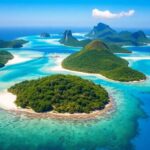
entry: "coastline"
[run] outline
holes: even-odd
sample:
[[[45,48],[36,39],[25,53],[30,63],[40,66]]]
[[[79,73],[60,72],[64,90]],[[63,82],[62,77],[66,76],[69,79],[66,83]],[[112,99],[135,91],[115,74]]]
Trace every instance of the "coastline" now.
[[[39,113],[34,112],[32,109],[25,109],[17,107],[17,105],[15,103],[17,97],[11,93],[6,90],[0,92],[0,107],[3,109],[16,114],[25,114],[26,116],[38,118],[45,118],[62,119],[80,120],[89,119],[93,119],[99,116],[102,116],[113,110],[114,102],[113,104],[112,97],[110,97],[110,102],[106,105],[104,109],[100,110],[94,111],[88,114],[84,113],[77,113],[73,114],[65,113],[63,114],[55,112]],[[21,62],[26,60],[20,58],[19,56],[15,55],[14,54],[13,62],[11,59],[10,61],[7,65],[15,64]],[[58,57],[58,59],[54,57],[57,61],[56,61],[60,66],[58,65],[56,69],[56,70],[60,70],[64,68],[61,67],[61,63],[63,61],[64,57],[60,59],[59,58],[61,57]],[[54,67],[53,69],[55,70]]]
[[[59,113],[51,111],[51,112],[42,113],[38,113],[34,111],[31,109],[24,109],[16,106],[15,102],[16,100],[16,95],[14,95],[6,90],[0,93],[0,107],[3,109],[16,114],[21,115],[26,115],[27,117],[40,118],[44,118],[61,119],[78,120],[86,120],[97,119],[95,118],[100,117],[109,114],[114,111],[114,108],[115,104],[113,99],[112,96],[108,96],[110,97],[109,102],[106,106],[105,104],[105,108],[101,110],[97,110],[90,113],[89,114],[85,113],[76,113],[72,114],[68,113]]]
[[[112,81],[117,82],[119,81],[112,80],[108,78],[107,78],[104,76],[100,74],[92,73],[88,73],[77,71],[75,71],[63,68],[62,63],[62,61],[67,57],[65,56],[61,56],[57,58],[53,58],[55,59],[55,64],[57,65],[53,67],[48,70],[49,71],[54,71],[59,72],[63,71],[70,72],[75,74],[79,74],[89,76],[89,75],[92,76],[90,75],[98,77],[99,78],[104,79],[108,81]]]
[[[91,75],[96,77],[102,79],[112,82],[125,83],[138,83],[146,81],[146,80],[133,81],[125,82],[118,81],[110,79],[100,74],[94,73],[88,73],[77,71],[67,69],[63,68],[62,63],[62,61],[67,57],[61,56],[59,58],[55,58],[56,60],[55,59],[56,66],[48,70],[53,71],[59,72],[64,71],[71,72],[75,74],[79,74],[89,76],[90,75],[91,77]]]
[[[31,60],[31,58],[24,58],[16,54],[12,54],[14,58],[8,61],[5,66],[12,65],[24,62]]]
[[[16,95],[14,95],[6,90],[0,93],[0,107],[11,112],[13,112],[16,114],[23,114],[29,117],[40,118],[45,118],[62,119],[80,120],[88,119],[92,119],[106,115],[111,112],[115,110],[114,109],[115,104],[112,98],[112,96],[110,96],[110,102],[106,105],[104,109],[100,110],[94,111],[88,114],[84,113],[77,113],[73,114],[65,113],[49,112],[45,113],[37,113],[35,112],[31,109],[24,109],[16,106],[15,102],[16,98]],[[104,79],[108,81],[118,82],[120,81],[115,81],[107,78],[99,74],[89,73],[87,73],[75,71],[64,69],[62,66],[62,62],[66,56],[66,55],[61,56],[56,54],[49,57],[55,59],[56,66],[53,67],[48,70],[49,71],[63,72],[64,71],[71,72],[76,74],[87,75],[92,75],[102,79]],[[131,82],[126,82],[129,83],[137,83],[142,81],[133,81]],[[15,58],[14,62],[16,62],[17,59]]]
[[[17,108],[14,102],[16,100],[16,96],[11,93],[10,94],[7,90],[3,90],[5,91],[0,92],[0,107],[5,110],[17,110]]]

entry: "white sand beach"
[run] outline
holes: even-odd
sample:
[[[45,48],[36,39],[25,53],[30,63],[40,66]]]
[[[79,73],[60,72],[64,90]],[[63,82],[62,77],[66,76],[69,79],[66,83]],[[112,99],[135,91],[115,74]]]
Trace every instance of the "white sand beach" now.
[[[54,71],[59,73],[60,72],[64,71],[69,72],[75,74],[89,76],[93,75],[91,76],[95,76],[99,78],[114,82],[118,82],[119,81],[115,81],[107,78],[102,75],[98,74],[91,73],[87,73],[76,71],[69,70],[62,67],[62,61],[69,55],[59,55],[59,57],[55,58],[54,57],[56,66],[53,67],[48,69],[47,71]]]
[[[24,109],[16,106],[15,102],[17,97],[11,93],[6,90],[0,93],[0,106],[2,109],[10,111],[20,115],[20,114],[24,114],[29,117],[40,118],[46,118],[63,119],[79,120],[82,119],[92,119],[108,114],[112,113],[114,110],[115,103],[114,102],[112,99],[112,97],[110,97],[110,102],[106,105],[104,109],[100,110],[94,111],[88,114],[84,113],[76,113],[72,114],[66,113],[59,113],[51,111],[52,112],[42,113],[37,113],[35,112],[31,109]]]
[[[109,104],[106,105],[105,109],[92,112],[90,114],[82,113],[77,113],[73,114],[65,113],[63,114],[55,112],[39,113],[34,112],[32,109],[25,109],[18,107],[17,106],[15,103],[17,97],[18,96],[14,95],[6,90],[1,92],[0,93],[0,108],[2,108],[2,109],[14,112],[17,114],[24,114],[30,117],[42,118],[42,117],[46,118],[63,119],[73,119],[77,120],[82,119],[93,119],[99,116],[102,116],[107,114],[113,111],[114,102],[113,102],[111,97],[110,96],[110,100]],[[51,70],[60,72],[65,71],[67,71],[72,72],[78,74],[87,75],[91,75],[91,74],[79,72],[67,70],[62,67],[61,64],[63,60],[67,55],[60,55],[56,54],[49,57],[55,59],[56,66],[52,68],[49,69]],[[18,62],[25,61],[25,59],[21,59],[20,57],[15,57],[13,62],[9,64],[12,64]],[[98,76],[100,76],[99,74]]]
[[[8,61],[9,62],[5,65],[11,65],[15,64],[20,63],[31,60],[31,58],[27,57],[29,58],[25,57],[27,58],[23,57],[19,56],[21,55],[13,54],[14,58]]]
[[[141,56],[139,57],[122,57],[123,59],[136,61],[141,60],[150,60],[150,56],[142,56],[144,57]]]
[[[43,54],[45,53],[41,52],[37,52],[25,50],[26,51],[22,50],[18,52],[11,52],[14,57],[13,59],[9,60],[7,64],[6,63],[6,67],[7,65],[11,65],[21,63],[32,60],[33,59],[43,57]]]
[[[58,45],[63,45],[59,43],[61,42],[58,41],[58,39],[40,39],[37,41],[44,42],[45,42],[49,44]]]
[[[31,109],[24,109],[17,107],[15,103],[16,97],[16,96],[10,93],[7,90],[0,93],[0,107],[4,109],[16,112],[18,114],[23,113],[29,115],[27,116],[36,117],[43,117],[63,119],[92,119],[98,116],[104,115],[110,112],[111,110],[111,113],[114,109],[113,110],[114,103],[111,96],[110,97],[110,103],[107,105],[106,105],[105,109],[98,111],[91,112],[90,114],[84,114],[86,113],[80,114],[81,113],[71,114],[68,113],[62,114],[55,112],[41,113],[37,113],[35,112]],[[63,54],[65,55],[54,54],[56,55],[52,55],[48,56],[52,59],[56,59],[54,61],[56,65],[54,67],[48,68],[47,72],[48,71],[52,71],[60,73],[61,72],[66,71],[64,72],[69,72],[75,74],[90,76],[89,75],[95,76],[102,79],[109,80],[107,81],[120,82],[118,81],[114,81],[103,76],[99,74],[84,73],[82,72],[68,70],[63,68],[62,65],[62,61],[69,55]],[[14,60],[14,63],[19,62],[19,58],[21,62],[21,60],[19,57],[17,62],[17,57],[15,62]],[[135,83],[136,81],[134,82],[129,82],[131,83]]]
[[[69,55],[58,55],[60,56],[55,58],[54,57],[56,66],[53,67],[48,69],[47,71],[51,71],[58,72],[58,73],[63,72],[63,71],[72,73],[76,75],[92,76],[94,76],[98,78],[103,79],[108,81],[122,83],[119,81],[117,81],[107,78],[104,76],[100,74],[92,73],[88,73],[76,71],[69,70],[62,67],[62,61]],[[128,84],[130,83],[131,84],[143,82],[146,80],[139,80],[141,81],[137,81],[123,82]],[[137,57],[133,57],[132,58],[131,60],[136,61],[137,59]],[[140,59],[141,58],[141,60],[142,60],[146,57],[143,57],[143,59],[141,57],[140,57],[138,57]],[[150,57],[147,57],[145,58],[149,58],[150,60]]]
[[[17,107],[14,102],[15,102],[16,98],[16,96],[11,93],[10,93],[6,90],[2,92],[0,92],[0,107],[6,110],[17,110]]]

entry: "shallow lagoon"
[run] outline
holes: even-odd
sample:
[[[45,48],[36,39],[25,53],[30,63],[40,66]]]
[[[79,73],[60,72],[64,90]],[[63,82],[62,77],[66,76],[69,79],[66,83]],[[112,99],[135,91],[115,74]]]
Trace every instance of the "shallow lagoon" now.
[[[106,115],[95,120],[79,121],[68,121],[64,120],[29,118],[24,115],[20,115],[0,109],[0,149],[27,149],[31,150],[35,149],[44,150],[48,149],[53,150],[103,150],[107,149],[114,150],[129,150],[134,148],[138,150],[145,150],[148,145],[150,148],[148,135],[150,135],[150,131],[148,127],[150,118],[145,117],[150,113],[148,105],[150,104],[150,78],[149,80],[150,72],[150,59],[144,59],[145,57],[150,56],[150,47],[139,47],[130,47],[131,50],[134,50],[134,54],[118,55],[129,60],[131,66],[145,73],[149,77],[146,81],[139,83],[122,83],[106,80],[88,75],[79,75],[81,76],[103,86],[111,93],[116,105],[115,111]],[[0,70],[0,90],[1,92],[15,83],[29,79],[33,79],[57,73],[74,74],[67,71],[60,72],[49,70],[56,65],[55,60],[51,55],[68,55],[77,51],[81,48],[66,47],[58,43],[59,35],[54,34],[51,39],[42,39],[38,36],[23,37],[26,39],[30,41],[30,42],[20,49],[8,49],[14,54],[26,58],[31,58],[28,60],[15,64],[8,65]],[[142,57],[142,59],[132,59],[135,57]]]

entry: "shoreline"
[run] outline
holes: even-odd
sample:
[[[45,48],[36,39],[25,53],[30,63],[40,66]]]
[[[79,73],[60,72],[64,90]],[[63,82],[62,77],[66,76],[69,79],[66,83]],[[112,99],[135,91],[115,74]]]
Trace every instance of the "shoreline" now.
[[[114,106],[115,104],[113,100],[111,94],[110,97],[110,102],[106,105],[104,109],[94,111],[88,114],[84,113],[76,113],[72,114],[66,113],[48,112],[44,113],[37,113],[35,112],[31,109],[25,109],[17,107],[15,103],[16,97],[16,95],[14,95],[6,90],[0,93],[0,107],[10,112],[14,112],[16,114],[24,114],[29,117],[40,118],[45,118],[62,119],[80,120],[88,119],[92,119],[106,115],[109,113],[114,111]],[[80,72],[76,71],[69,70],[62,67],[62,62],[66,56],[67,55],[63,55],[61,56],[57,54],[54,55],[49,57],[53,57],[55,64],[57,65],[49,69],[48,70],[59,72],[68,71],[66,72],[71,72],[77,74],[97,76],[96,77],[109,81],[118,82],[120,81],[115,81],[107,78],[99,74],[89,73]],[[143,81],[139,81],[125,82],[123,83],[137,83],[145,81],[146,80],[141,80]]]
[[[100,110],[97,110],[90,113],[89,114],[85,113],[73,113],[75,114],[65,113],[51,112],[41,113],[37,113],[35,112],[31,109],[23,109],[19,108],[18,110],[10,110],[10,112],[12,112],[18,115],[22,115],[22,114],[30,118],[46,118],[62,120],[90,120],[95,119],[99,117],[102,117],[111,113],[114,112],[114,105],[115,105],[112,101],[111,99],[110,102],[106,105],[104,109]]]
[[[37,52],[25,50],[21,51],[20,51],[16,53],[16,52],[11,51],[9,52],[13,55],[13,59],[9,60],[6,64],[5,66],[13,65],[17,64],[22,63],[33,60],[34,59],[43,57],[43,53],[41,52]]]
[[[147,80],[147,78],[144,80],[135,81],[123,82],[110,79],[100,74],[94,73],[89,73],[78,71],[71,70],[64,68],[63,69],[62,62],[66,57],[62,56],[64,57],[60,56],[59,58],[56,58],[56,62],[55,60],[56,66],[55,66],[49,70],[59,72],[63,71],[72,72],[72,73],[84,75],[89,76],[94,76],[98,78],[113,82],[120,83],[127,83],[125,84],[129,83],[131,84],[134,83],[139,83],[143,82]]]
[[[11,54],[13,55],[13,59],[9,60],[5,65],[5,66],[19,64],[17,63],[21,63],[31,60],[31,58],[24,58],[16,54]]]
[[[106,104],[104,109],[100,110],[97,110],[90,113],[89,114],[85,113],[76,113],[72,114],[68,113],[60,113],[51,111],[51,112],[42,113],[38,113],[34,111],[31,109],[24,109],[16,106],[15,102],[16,100],[16,95],[14,95],[6,90],[0,93],[0,107],[3,109],[8,111],[9,112],[14,113],[18,115],[24,115],[28,117],[39,118],[47,118],[58,119],[65,120],[63,119],[72,120],[87,120],[96,119],[97,117],[101,117],[109,114],[113,112],[114,110],[115,103],[112,97],[113,96],[108,96],[110,97],[109,101],[110,100],[108,104]]]
[[[10,94],[7,90],[3,90],[5,91],[0,92],[0,108],[1,108],[5,110],[16,110],[17,108],[14,102],[16,100],[16,96],[11,93]]]
[[[54,58],[56,59],[55,62],[56,66],[53,67],[48,70],[49,71],[54,71],[59,72],[64,71],[71,72],[77,74],[85,75],[88,76],[92,76],[90,75],[95,76],[97,77],[105,80],[110,81],[118,82],[119,81],[112,80],[108,78],[107,78],[104,76],[100,74],[93,73],[89,73],[77,71],[71,70],[64,68],[63,69],[62,62],[66,57],[67,56],[63,57],[65,56],[61,56],[58,58]]]
[[[25,115],[29,117],[40,118],[45,118],[62,119],[79,120],[86,120],[93,119],[99,117],[100,117],[109,113],[110,112],[112,112],[114,104],[112,101],[112,97],[110,95],[110,101],[106,106],[105,104],[105,108],[101,110],[97,110],[92,112],[88,114],[84,113],[73,113],[75,114],[66,113],[62,114],[64,113],[51,112],[43,113],[37,113],[35,112],[31,109],[25,109],[18,107],[17,106],[15,103],[17,97],[18,96],[14,95],[6,90],[0,92],[0,107],[5,110],[12,113],[23,115]],[[62,60],[63,62],[64,57],[60,59],[59,55],[58,57],[53,56],[56,60],[57,64],[59,64],[60,64],[60,66],[58,65],[57,67],[59,67],[59,69],[57,68],[55,69],[57,70],[64,69],[61,66],[61,64]],[[16,57],[14,57],[13,61],[10,63],[9,61],[9,64],[11,64],[18,62]],[[90,73],[89,75],[91,75]]]

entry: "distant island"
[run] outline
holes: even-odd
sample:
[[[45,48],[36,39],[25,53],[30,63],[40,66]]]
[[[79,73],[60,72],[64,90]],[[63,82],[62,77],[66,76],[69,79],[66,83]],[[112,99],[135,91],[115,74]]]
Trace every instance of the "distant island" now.
[[[63,36],[60,40],[59,42],[62,44],[63,44],[67,46],[80,47],[84,47],[92,41],[91,39],[80,40],[80,41],[72,35],[72,31],[70,30],[66,30],[63,35]],[[127,50],[128,49],[122,48],[122,47],[115,44],[106,44],[109,46],[109,50],[114,53],[131,53],[131,51]]]
[[[127,82],[132,81],[136,81],[145,80],[146,78],[146,76],[144,74],[129,67],[128,66],[128,62],[125,60],[113,54],[110,50],[109,46],[103,42],[99,40],[94,40],[80,51],[73,54],[69,56],[62,62],[62,66],[67,69],[77,71],[90,73],[94,73],[101,74],[106,77],[113,80]]]
[[[58,41],[61,43],[67,46],[79,47],[83,47],[89,43],[92,41],[89,39],[82,40],[80,41],[77,39],[72,35],[72,31],[70,30],[66,30],[63,35],[63,37]]]
[[[101,110],[105,108],[105,105],[109,103],[109,96],[107,92],[104,88],[99,85],[97,85],[92,82],[88,80],[83,79],[79,77],[70,75],[53,75],[51,76],[42,78],[37,80],[25,81],[21,83],[15,85],[8,89],[8,91],[16,95],[17,95],[17,99],[15,102],[19,107],[24,108],[31,109],[38,113],[42,112],[47,112],[52,111],[60,113],[71,113],[69,114],[78,113],[89,113],[96,110]]]
[[[133,33],[128,31],[124,31],[118,32],[107,25],[102,23],[100,23],[96,26],[86,35],[84,40],[79,40],[75,37],[72,35],[72,31],[70,30],[66,30],[63,35],[61,39],[59,41],[60,43],[65,45],[67,46],[80,47],[84,47],[88,44],[94,40],[100,40],[106,43],[109,48],[110,51],[114,53],[130,53],[132,52],[128,50],[122,47],[122,46],[129,45],[139,46],[144,45],[150,43],[150,39],[147,37],[143,31],[138,31]]]
[[[16,40],[8,41],[0,40],[0,48],[19,48],[23,47],[23,44],[25,44],[29,41],[21,40]]]
[[[7,62],[12,59],[13,59],[13,55],[9,52],[4,50],[0,50],[0,68],[4,67]]]
[[[86,36],[89,38],[94,39],[99,39],[107,43],[121,45],[121,46],[126,45],[133,45],[138,46],[148,44],[150,41],[149,37],[148,39],[147,37],[143,31],[138,31],[133,33],[128,31],[124,31],[118,32],[110,27],[110,26],[107,25],[102,23],[100,23],[92,29]]]
[[[41,32],[40,37],[45,38],[49,38],[50,36],[50,34],[45,32],[46,33],[42,33]]]

